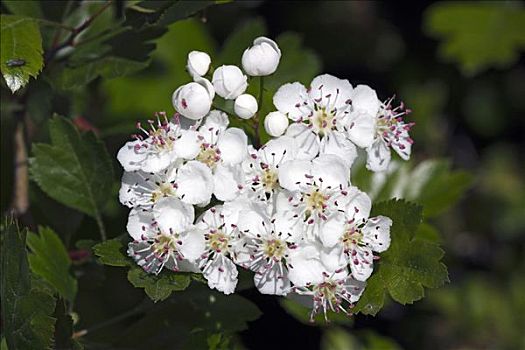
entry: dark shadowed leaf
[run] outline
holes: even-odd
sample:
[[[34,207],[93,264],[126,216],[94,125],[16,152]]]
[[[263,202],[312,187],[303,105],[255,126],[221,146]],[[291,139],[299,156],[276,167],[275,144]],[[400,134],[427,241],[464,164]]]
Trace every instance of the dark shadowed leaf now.
[[[70,121],[62,117],[55,116],[49,123],[52,144],[34,144],[30,170],[32,177],[47,194],[54,199],[66,205],[99,219],[110,194],[113,180],[113,171],[110,158],[102,142],[91,132],[81,134]]]
[[[47,289],[39,288],[37,284],[32,286],[31,275],[27,258],[25,238],[25,232],[18,229],[17,224],[9,220],[4,225],[2,231],[3,239],[1,253],[1,283],[0,290],[2,313],[2,326],[9,349],[48,349],[52,343],[55,320],[52,316],[55,306],[55,300]]]
[[[57,290],[60,295],[73,303],[77,290],[77,281],[70,273],[71,262],[67,253],[66,249],[58,236],[52,229],[44,227],[39,227],[39,234],[29,232],[27,236],[27,244],[33,253],[29,254],[29,261],[32,272],[41,277]]]

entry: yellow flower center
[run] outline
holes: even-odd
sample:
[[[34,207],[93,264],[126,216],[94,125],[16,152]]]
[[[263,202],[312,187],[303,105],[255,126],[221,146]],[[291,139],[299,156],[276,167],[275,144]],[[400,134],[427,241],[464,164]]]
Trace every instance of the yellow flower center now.
[[[275,258],[279,260],[284,256],[286,249],[286,243],[281,240],[277,239],[271,239],[273,240],[268,240],[264,242],[263,249],[264,252],[267,257],[271,258]]]
[[[155,203],[156,202],[160,199],[164,197],[167,197],[175,195],[175,191],[172,184],[168,183],[162,183],[156,190],[152,192],[151,202]]]
[[[261,181],[262,185],[263,185],[267,192],[270,192],[277,188],[278,188],[278,176],[277,172],[272,169],[268,168],[263,170],[263,173]]]
[[[328,131],[334,129],[333,121],[335,116],[324,108],[321,108],[315,112],[311,119],[312,124],[316,132],[321,135],[325,135]]]
[[[229,237],[221,231],[213,231],[215,232],[210,232],[208,238],[208,243],[211,249],[212,249],[218,252],[224,252],[228,251]]]
[[[326,200],[329,199],[317,188],[316,188],[309,193],[310,194],[306,194],[306,199],[307,215],[311,215],[312,213],[317,211],[321,211],[324,209]]]
[[[155,253],[160,255],[162,253],[168,251],[176,251],[177,249],[177,244],[176,237],[177,236],[160,234],[156,239],[155,243],[153,245],[153,249]]]
[[[214,169],[216,165],[217,162],[220,158],[219,154],[214,146],[204,147],[206,146],[201,146],[201,150],[199,154],[197,155],[196,159],[201,162],[205,164],[212,169]]]

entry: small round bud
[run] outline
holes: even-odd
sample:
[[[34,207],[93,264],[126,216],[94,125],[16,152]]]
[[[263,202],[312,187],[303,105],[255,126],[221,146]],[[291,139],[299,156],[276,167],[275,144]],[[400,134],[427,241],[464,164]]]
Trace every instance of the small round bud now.
[[[214,71],[212,80],[214,88],[218,95],[226,99],[235,99],[240,95],[244,93],[247,87],[247,78],[237,66],[231,65],[224,65],[219,67]]]
[[[192,77],[203,76],[208,72],[209,67],[211,63],[211,58],[207,53],[198,51],[192,51],[188,54],[187,65],[187,69]]]
[[[242,119],[248,119],[252,118],[258,109],[258,105],[257,101],[253,95],[247,94],[242,94],[235,99],[234,108],[235,113]]]
[[[215,93],[213,87],[209,81],[203,78],[197,77],[195,82],[188,83],[178,88],[172,95],[172,102],[174,107],[180,114],[189,119],[196,120],[203,118],[210,110]]]
[[[271,39],[264,37],[259,37],[254,40],[253,45],[244,51],[242,58],[242,66],[246,73],[251,76],[265,76],[274,73],[278,67],[281,56],[281,52],[277,44]]]
[[[264,124],[266,132],[271,136],[276,137],[281,136],[286,130],[288,126],[289,122],[288,118],[281,112],[276,111],[270,113],[265,117]]]

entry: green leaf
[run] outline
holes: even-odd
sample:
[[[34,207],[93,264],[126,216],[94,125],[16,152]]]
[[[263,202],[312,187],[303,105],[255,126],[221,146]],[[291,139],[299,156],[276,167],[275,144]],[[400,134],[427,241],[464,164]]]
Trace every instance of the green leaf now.
[[[105,265],[122,267],[127,266],[133,266],[130,258],[126,254],[127,245],[122,239],[116,238],[114,239],[108,240],[93,246],[93,250],[95,254],[99,257],[100,262]]]
[[[148,26],[165,26],[177,21],[187,18],[193,15],[209,6],[215,3],[212,1],[203,1],[180,0],[178,1],[144,1],[129,6],[126,10],[126,19],[125,26],[131,26],[137,29]]]
[[[128,279],[132,285],[138,288],[143,288],[148,296],[155,302],[161,301],[166,299],[170,296],[172,292],[184,290],[189,286],[191,279],[190,274],[176,273],[169,271],[163,271],[158,275],[148,274],[142,268],[135,266],[128,271]]]
[[[6,337],[7,345],[10,349],[46,349],[51,347],[55,320],[52,316],[55,306],[55,301],[52,295],[46,290],[32,284],[26,250],[25,232],[19,230],[15,222],[7,222],[3,228],[2,237],[3,237],[1,253],[1,281],[0,292],[2,313],[2,321],[3,331]]]
[[[31,17],[38,18],[42,17],[42,10],[40,6],[40,2],[35,0],[15,1],[3,1],[2,4],[14,15]]]
[[[374,315],[384,306],[386,291],[397,302],[403,304],[410,304],[424,297],[424,288],[438,288],[448,281],[448,274],[446,266],[440,261],[443,256],[444,252],[437,244],[417,238],[416,232],[422,219],[422,208],[417,205],[400,200],[392,200],[379,203],[373,207],[372,215],[384,215],[390,217],[393,221],[391,232],[392,241],[389,249],[381,254],[381,258],[375,267],[375,271],[372,276],[367,282],[367,287],[362,297],[355,307],[354,311]]]
[[[466,75],[473,75],[491,67],[503,68],[517,61],[521,52],[525,47],[525,11],[520,3],[506,2],[480,2],[464,3],[444,2],[435,4],[426,11],[424,21],[425,30],[430,36],[441,39],[440,54],[446,60],[456,62]]]
[[[33,144],[33,157],[30,162],[31,177],[49,196],[65,205],[76,209],[100,220],[102,212],[110,194],[113,180],[113,171],[111,161],[103,143],[91,132],[80,134],[70,121],[62,117],[55,116],[49,122],[49,126],[52,144]]]
[[[104,57],[98,60],[80,65],[72,68],[66,67],[59,71],[56,76],[52,77],[53,85],[57,88],[66,91],[72,89],[83,87],[99,76],[105,79],[111,79],[131,74],[146,68],[149,64],[149,62],[140,62],[118,57]]]
[[[32,272],[41,277],[56,289],[61,296],[73,303],[77,290],[77,281],[70,273],[71,262],[65,247],[59,237],[52,229],[44,227],[39,227],[39,234],[29,232],[27,236],[27,244],[32,252],[29,256],[29,261]]]
[[[1,25],[1,32],[0,39],[1,43],[0,64],[0,69],[7,84],[13,93],[20,89],[28,83],[31,76],[36,78],[43,67],[43,57],[42,40],[37,22],[32,19],[25,17],[10,15],[1,15],[0,19]]]

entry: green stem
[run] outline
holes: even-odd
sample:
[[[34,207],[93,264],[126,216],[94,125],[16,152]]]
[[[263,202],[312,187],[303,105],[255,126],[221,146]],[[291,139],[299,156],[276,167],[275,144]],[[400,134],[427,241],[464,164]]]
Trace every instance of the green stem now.
[[[262,109],[263,101],[264,81],[263,76],[259,76],[259,85],[258,106],[258,111],[254,117],[253,118],[253,126],[255,133],[255,139],[254,141],[257,148],[261,146],[260,142],[259,129],[260,120],[259,119],[259,113]]]
[[[106,232],[104,224],[101,216],[100,213],[97,212],[95,216],[96,221],[98,226],[101,238],[102,242],[103,241],[107,240]]]

